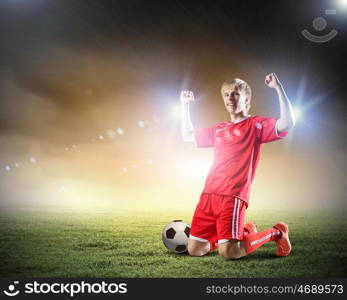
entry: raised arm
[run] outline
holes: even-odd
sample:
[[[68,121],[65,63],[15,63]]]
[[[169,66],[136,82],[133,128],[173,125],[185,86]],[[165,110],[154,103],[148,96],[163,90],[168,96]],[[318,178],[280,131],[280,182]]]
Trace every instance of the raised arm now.
[[[194,132],[194,128],[191,121],[190,116],[189,106],[190,102],[194,101],[194,95],[192,91],[182,91],[180,96],[181,104],[181,134],[183,139],[184,140],[182,141],[195,143]]]
[[[295,118],[294,116],[292,107],[290,102],[283,88],[283,87],[275,73],[271,73],[266,76],[265,80],[265,84],[269,86],[270,88],[274,88],[277,92],[280,106],[280,117],[277,123],[277,129],[278,133],[289,130],[291,128],[295,125]]]

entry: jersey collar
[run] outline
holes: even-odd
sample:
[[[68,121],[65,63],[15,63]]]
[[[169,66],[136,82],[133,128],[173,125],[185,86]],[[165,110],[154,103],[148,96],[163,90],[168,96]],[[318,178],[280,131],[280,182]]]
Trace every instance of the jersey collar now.
[[[235,122],[229,121],[227,122],[234,124],[240,123],[241,122],[250,117],[252,116],[250,115],[248,115],[244,117]]]

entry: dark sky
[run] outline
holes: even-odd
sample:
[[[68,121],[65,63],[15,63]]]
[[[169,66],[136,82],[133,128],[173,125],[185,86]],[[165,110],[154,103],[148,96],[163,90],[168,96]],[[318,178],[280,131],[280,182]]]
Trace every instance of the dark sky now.
[[[157,105],[153,90],[164,90],[175,95],[185,82],[190,88],[216,90],[224,79],[236,75],[249,81],[253,87],[262,82],[262,78],[267,72],[275,71],[289,87],[295,88],[305,75],[308,81],[307,96],[324,93],[333,93],[329,100],[329,112],[341,114],[345,101],[339,102],[345,83],[345,57],[346,11],[339,10],[336,16],[327,16],[328,25],[324,32],[337,28],[340,34],[328,44],[314,44],[304,39],[299,32],[304,28],[312,29],[313,17],[324,16],[325,8],[335,8],[337,1],[247,1],[94,1],[6,0],[1,2],[1,68],[2,102],[1,132],[21,131],[21,125],[13,120],[11,109],[6,103],[15,91],[9,91],[11,83],[17,88],[16,92],[29,93],[42,99],[42,115],[49,104],[65,113],[76,111],[87,113],[89,108],[106,104],[109,97],[117,95],[124,96],[136,105],[144,105],[144,98],[150,98],[148,105]],[[32,130],[26,126],[26,133]],[[118,105],[117,100],[113,100],[113,104]],[[330,107],[333,101],[335,107]]]
[[[1,81],[9,80],[24,92],[30,92],[42,98],[49,98],[58,109],[77,110],[104,102],[108,95],[119,93],[134,94],[129,90],[152,86],[159,87],[174,92],[181,87],[183,78],[188,77],[190,85],[199,87],[211,82],[211,89],[227,76],[239,74],[252,82],[258,80],[257,75],[273,70],[278,72],[285,82],[295,87],[303,74],[309,79],[308,92],[313,94],[317,91],[340,93],[345,83],[344,60],[347,11],[338,10],[337,16],[327,16],[328,26],[324,33],[335,27],[340,33],[336,39],[327,44],[313,44],[304,39],[299,32],[304,28],[312,29],[313,17],[324,16],[325,8],[335,8],[338,1],[265,1],[260,2],[246,1],[97,1],[1,0]],[[5,118],[1,122],[1,130],[10,130]],[[92,89],[94,97],[85,97],[83,90]],[[141,97],[134,97],[133,102],[143,103]]]
[[[219,90],[223,80],[238,77],[245,79],[252,87],[254,96],[252,106],[256,114],[270,116],[278,114],[277,100],[272,91],[263,85],[264,77],[268,72],[276,72],[293,103],[304,110],[304,125],[298,124],[293,141],[293,153],[304,159],[312,152],[316,153],[316,161],[325,160],[330,169],[328,174],[345,175],[346,128],[346,43],[347,7],[339,7],[339,1],[188,1],[164,0],[160,1],[22,0],[1,0],[0,5],[0,133],[2,149],[2,166],[28,155],[59,156],[57,148],[73,143],[85,143],[105,129],[122,127],[133,133],[120,147],[125,154],[134,149],[134,140],[143,140],[137,132],[136,122],[143,119],[163,121],[156,137],[164,136],[171,125],[166,121],[169,107],[177,102],[181,89],[192,89],[198,97],[192,115],[196,127],[207,126],[214,122],[226,120],[227,116],[221,105]],[[338,30],[338,35],[328,43],[318,44],[308,41],[299,33],[305,28],[318,35],[328,34],[331,29]],[[325,17],[328,26],[320,33],[311,26],[315,17]],[[325,9],[337,9],[337,15],[325,15]],[[151,149],[146,139],[147,151]],[[137,149],[142,148],[141,143],[137,143]],[[175,133],[177,143],[179,136]]]

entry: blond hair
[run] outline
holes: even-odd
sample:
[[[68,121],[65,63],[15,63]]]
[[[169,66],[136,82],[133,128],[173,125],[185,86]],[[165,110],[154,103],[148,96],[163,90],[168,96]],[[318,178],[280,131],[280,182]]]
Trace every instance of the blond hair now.
[[[252,91],[250,87],[247,82],[241,79],[237,78],[234,79],[230,81],[225,81],[222,85],[221,90],[222,96],[223,94],[223,88],[225,88],[227,86],[235,87],[240,90],[245,92],[248,102],[246,106],[247,111],[249,111],[250,107],[250,104],[252,96]]]

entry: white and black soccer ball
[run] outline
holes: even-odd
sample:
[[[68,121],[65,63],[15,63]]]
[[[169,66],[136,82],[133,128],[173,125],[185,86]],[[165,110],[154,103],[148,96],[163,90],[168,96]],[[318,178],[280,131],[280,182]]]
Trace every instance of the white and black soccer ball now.
[[[176,253],[182,253],[187,252],[188,240],[189,239],[190,227],[187,223],[181,220],[174,220],[166,226],[163,230],[162,235],[162,239],[164,244],[169,251]]]

